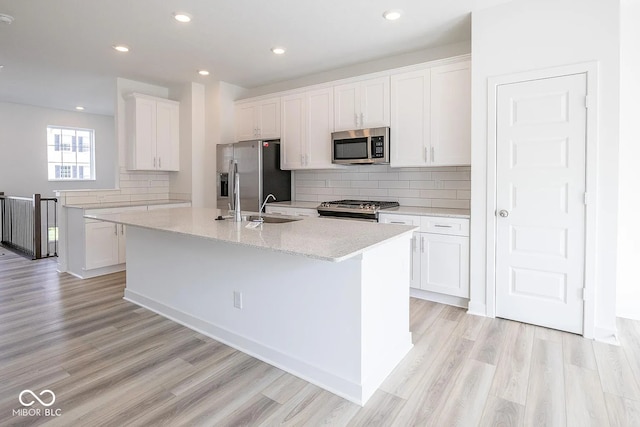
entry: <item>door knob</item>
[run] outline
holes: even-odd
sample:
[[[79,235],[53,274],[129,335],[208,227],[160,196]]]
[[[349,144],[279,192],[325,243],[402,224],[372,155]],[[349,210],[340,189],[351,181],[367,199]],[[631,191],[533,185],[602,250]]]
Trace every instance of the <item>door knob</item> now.
[[[509,216],[509,212],[506,210],[500,210],[499,212],[499,216],[505,218]]]

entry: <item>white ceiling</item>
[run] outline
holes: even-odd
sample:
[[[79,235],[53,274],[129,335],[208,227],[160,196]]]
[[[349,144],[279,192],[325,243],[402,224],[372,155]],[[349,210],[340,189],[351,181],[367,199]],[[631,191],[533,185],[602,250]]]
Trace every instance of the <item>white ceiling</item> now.
[[[83,104],[90,113],[113,114],[115,78],[120,77],[166,86],[192,81],[203,82],[214,79],[250,88],[403,53],[470,40],[470,12],[475,8],[486,7],[506,0],[152,0],[0,0],[0,12],[15,17],[13,24],[0,24],[0,100],[67,110]],[[400,20],[393,22],[384,20],[381,15],[387,9],[400,9],[405,12]],[[194,17],[190,24],[181,24],[173,20],[172,13],[183,10]],[[130,45],[131,51],[125,55],[115,52],[110,46],[119,43]],[[274,46],[284,46],[288,50],[284,56],[275,56],[269,49]],[[197,69],[207,69],[213,74],[208,77],[197,76]]]

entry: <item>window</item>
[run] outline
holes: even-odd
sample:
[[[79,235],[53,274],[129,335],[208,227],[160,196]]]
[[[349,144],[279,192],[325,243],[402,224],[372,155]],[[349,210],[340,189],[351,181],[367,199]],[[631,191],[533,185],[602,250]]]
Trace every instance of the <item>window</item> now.
[[[95,180],[94,141],[94,130],[88,129],[60,127],[61,126],[47,126],[48,176],[48,180]]]

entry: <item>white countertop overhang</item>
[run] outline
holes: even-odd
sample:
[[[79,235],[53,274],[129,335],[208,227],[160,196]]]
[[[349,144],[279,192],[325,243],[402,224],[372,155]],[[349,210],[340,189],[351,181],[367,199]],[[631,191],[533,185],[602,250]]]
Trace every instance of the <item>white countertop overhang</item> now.
[[[418,227],[390,224],[382,224],[370,222],[338,219],[307,218],[285,223],[263,223],[254,228],[246,227],[255,224],[245,221],[238,223],[228,220],[215,220],[222,212],[217,209],[195,208],[175,208],[150,211],[136,211],[111,214],[91,214],[84,217],[125,225],[189,235],[215,240],[223,241],[334,262],[339,262],[357,256],[365,251],[382,243],[413,232]],[[248,214],[256,213],[242,212]]]

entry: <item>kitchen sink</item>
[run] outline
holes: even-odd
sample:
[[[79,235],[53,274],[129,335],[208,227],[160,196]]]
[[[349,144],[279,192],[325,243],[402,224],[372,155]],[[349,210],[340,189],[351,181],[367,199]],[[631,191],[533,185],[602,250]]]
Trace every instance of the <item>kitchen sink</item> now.
[[[297,221],[301,220],[298,218],[283,217],[263,216],[261,217],[256,215],[254,216],[250,216],[248,217],[248,221],[260,222],[267,223],[285,223]]]

